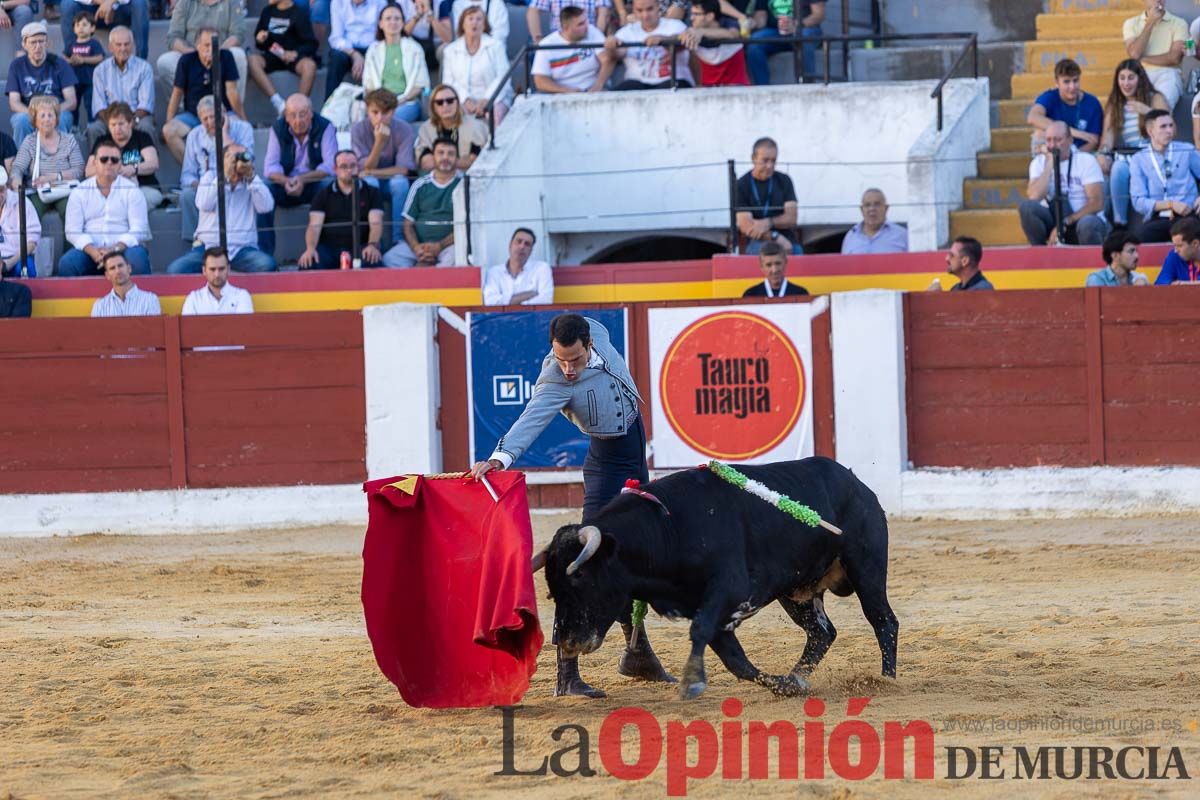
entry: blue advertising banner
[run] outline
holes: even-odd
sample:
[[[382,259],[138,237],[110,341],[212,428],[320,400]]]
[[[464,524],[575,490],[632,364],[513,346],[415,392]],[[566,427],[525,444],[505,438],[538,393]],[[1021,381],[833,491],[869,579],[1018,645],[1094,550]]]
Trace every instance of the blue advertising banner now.
[[[467,365],[469,377],[472,462],[490,457],[497,442],[519,417],[531,395],[544,358],[549,351],[548,332],[551,320],[563,311],[549,311],[468,313]],[[589,438],[559,414],[514,465],[519,468],[542,467],[582,467],[589,445]],[[613,346],[627,358],[626,314],[622,309],[581,310],[577,312],[600,322],[609,330]]]

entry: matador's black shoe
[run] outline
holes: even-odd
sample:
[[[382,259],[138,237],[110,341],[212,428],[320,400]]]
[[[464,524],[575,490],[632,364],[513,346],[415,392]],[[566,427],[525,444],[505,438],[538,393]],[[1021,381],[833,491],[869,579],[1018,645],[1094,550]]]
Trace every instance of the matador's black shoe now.
[[[627,624],[621,624],[626,641],[626,646],[618,665],[618,672],[623,675],[642,680],[676,683],[677,679],[664,669],[652,648],[643,625],[637,625],[636,644],[633,640],[634,626]]]

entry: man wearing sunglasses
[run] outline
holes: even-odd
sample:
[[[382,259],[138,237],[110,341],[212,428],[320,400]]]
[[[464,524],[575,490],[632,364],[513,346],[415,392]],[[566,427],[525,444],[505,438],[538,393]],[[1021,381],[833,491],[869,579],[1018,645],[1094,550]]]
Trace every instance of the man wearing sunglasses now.
[[[98,143],[95,152],[96,174],[79,185],[69,196],[64,223],[64,233],[73,248],[64,253],[59,262],[58,271],[61,276],[98,275],[105,255],[111,252],[123,252],[134,274],[143,275],[151,272],[148,251],[139,243],[150,235],[145,197],[135,182],[118,174],[121,160],[121,149],[113,140],[105,139]]]
[[[1145,115],[1145,126],[1152,144],[1134,155],[1130,163],[1130,192],[1133,209],[1141,219],[1133,232],[1142,243],[1170,241],[1171,229],[1175,220],[1195,214],[1200,205],[1200,193],[1195,180],[1200,179],[1200,155],[1192,144],[1175,140],[1176,125],[1169,111],[1155,109]]]

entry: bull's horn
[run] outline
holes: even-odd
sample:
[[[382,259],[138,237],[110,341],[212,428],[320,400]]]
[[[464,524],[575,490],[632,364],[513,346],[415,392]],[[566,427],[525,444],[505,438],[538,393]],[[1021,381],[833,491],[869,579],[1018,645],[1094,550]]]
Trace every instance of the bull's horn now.
[[[601,532],[594,526],[586,526],[578,530],[579,541],[583,545],[583,549],[579,556],[566,568],[566,574],[571,575],[593,556],[600,546],[601,540]]]
[[[549,548],[544,548],[533,556],[531,562],[531,571],[535,573],[545,567]]]

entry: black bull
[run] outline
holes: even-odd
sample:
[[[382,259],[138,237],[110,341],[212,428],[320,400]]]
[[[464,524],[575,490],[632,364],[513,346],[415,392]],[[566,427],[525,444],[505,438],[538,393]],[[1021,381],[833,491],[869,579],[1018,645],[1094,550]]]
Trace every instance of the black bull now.
[[[598,650],[613,622],[627,614],[631,599],[645,600],[658,613],[669,618],[689,617],[691,649],[680,686],[681,698],[697,698],[706,688],[703,652],[708,645],[738,679],[757,682],[784,696],[801,694],[809,689],[805,679],[821,661],[837,635],[824,610],[823,595],[827,589],[842,597],[856,592],[865,616],[874,629],[882,655],[882,674],[895,677],[898,622],[886,597],[888,531],[885,515],[874,493],[849,470],[827,458],[738,467],[745,475],[815,510],[825,520],[842,529],[842,536],[804,524],[703,468],[680,472],[644,485],[670,513],[646,498],[624,493],[605,507],[590,526],[568,525],[559,529],[545,552],[534,558],[535,568],[544,563],[551,595],[555,601],[558,642],[569,656]],[[765,675],[749,661],[734,632],[737,625],[775,600],[808,635],[803,654],[788,675]]]

